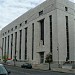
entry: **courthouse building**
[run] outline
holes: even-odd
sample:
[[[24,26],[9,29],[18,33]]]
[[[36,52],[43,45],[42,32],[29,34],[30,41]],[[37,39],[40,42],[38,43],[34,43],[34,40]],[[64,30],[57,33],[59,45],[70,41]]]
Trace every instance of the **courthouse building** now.
[[[68,61],[75,61],[75,14],[74,3],[73,3],[68,0],[46,0],[46,1],[39,5],[33,9],[30,10],[12,22],[6,26],[1,30],[2,48],[2,56],[6,55],[4,54],[8,55],[8,58],[11,58],[13,60],[14,58],[18,60],[16,61],[28,61],[33,64],[40,64],[45,63],[45,59],[47,54],[50,52],[52,53],[52,57],[53,63],[55,63],[59,62],[60,64],[65,62]]]

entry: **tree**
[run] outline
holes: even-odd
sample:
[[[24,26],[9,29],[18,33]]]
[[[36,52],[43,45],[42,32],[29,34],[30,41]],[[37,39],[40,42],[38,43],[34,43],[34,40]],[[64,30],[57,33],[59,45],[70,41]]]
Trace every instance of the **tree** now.
[[[4,62],[5,64],[8,59],[8,56],[5,54],[2,58]]]
[[[16,62],[17,60],[15,55],[13,60],[14,62],[14,66],[16,66]]]
[[[52,61],[52,53],[49,52],[46,56],[46,58],[45,62],[48,63],[49,63],[49,70],[51,70],[51,66],[50,65]]]

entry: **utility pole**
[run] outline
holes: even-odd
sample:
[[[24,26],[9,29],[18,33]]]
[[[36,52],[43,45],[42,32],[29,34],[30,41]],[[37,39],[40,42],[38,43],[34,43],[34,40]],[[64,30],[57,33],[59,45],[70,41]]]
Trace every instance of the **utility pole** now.
[[[59,66],[59,47],[57,45],[58,57],[58,68]]]

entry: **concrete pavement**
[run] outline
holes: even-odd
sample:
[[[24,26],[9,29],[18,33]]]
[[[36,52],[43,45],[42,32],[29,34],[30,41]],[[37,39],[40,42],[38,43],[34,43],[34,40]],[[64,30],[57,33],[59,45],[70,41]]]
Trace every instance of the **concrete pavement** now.
[[[50,72],[51,71],[58,72],[63,73],[61,72],[66,73],[75,73],[75,69],[71,69],[59,68],[51,68]],[[45,71],[49,71],[47,67],[46,69],[44,68],[38,69],[36,68],[32,68],[35,70],[40,70]],[[15,66],[9,65],[7,66],[11,66],[13,67]],[[14,67],[18,68],[18,66],[16,66]],[[19,66],[19,68],[20,68],[20,67]]]
[[[75,73],[75,69],[71,69],[59,68],[52,68],[52,71],[55,71],[68,73]]]

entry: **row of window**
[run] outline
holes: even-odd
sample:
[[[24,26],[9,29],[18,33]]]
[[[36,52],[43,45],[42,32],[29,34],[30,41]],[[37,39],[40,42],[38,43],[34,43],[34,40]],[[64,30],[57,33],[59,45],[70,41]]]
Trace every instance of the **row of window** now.
[[[39,13],[39,17],[40,16],[43,14],[43,10],[42,9]],[[68,11],[68,7],[65,7],[65,11]],[[27,20],[26,19],[25,24],[27,24]],[[22,25],[22,23],[20,23],[20,28]],[[15,26],[15,29],[17,29],[17,26]],[[10,30],[8,30],[8,34],[10,31]],[[12,31],[13,31],[13,27],[11,30]],[[6,31],[5,34],[7,33]],[[4,37],[4,32],[3,35]]]
[[[43,14],[43,10],[39,12],[39,16]],[[3,37],[5,33],[6,35],[7,33],[6,31],[4,34],[3,32]],[[25,24],[27,24],[27,20],[26,19]],[[22,25],[22,23],[20,23],[20,28]],[[17,26],[15,26],[15,29],[17,29]],[[8,30],[8,34],[10,31],[10,30]],[[12,31],[13,31],[13,27],[11,30]]]
[[[10,32],[11,31],[13,31],[13,27],[11,30],[7,30],[9,31],[2,34],[4,37],[4,34],[6,34]],[[27,20],[26,19],[25,24],[27,24]],[[20,28],[22,25],[22,23],[20,23]],[[15,29],[17,29],[17,26],[15,26]]]

